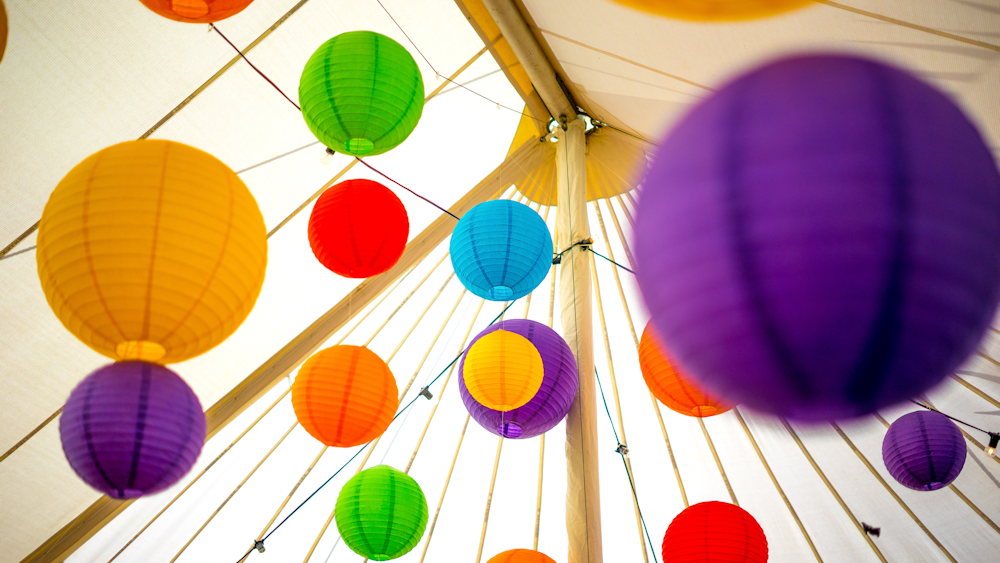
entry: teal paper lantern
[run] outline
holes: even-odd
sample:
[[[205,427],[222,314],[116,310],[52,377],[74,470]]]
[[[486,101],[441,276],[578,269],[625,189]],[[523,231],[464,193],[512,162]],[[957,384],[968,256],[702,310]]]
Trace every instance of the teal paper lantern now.
[[[384,464],[366,470],[356,475],[346,483],[339,494],[335,508],[335,517],[338,530],[345,543],[356,553],[374,561],[386,561],[403,556],[414,548],[424,533],[428,518],[428,507],[423,493],[416,481],[404,473]]]
[[[453,232],[450,244],[450,255],[456,275],[464,286],[475,295],[493,301],[505,301],[517,299],[530,293],[544,280],[552,263],[553,249],[551,235],[543,219],[526,205],[507,200],[494,200],[479,204],[464,215]]]
[[[401,144],[415,128],[421,116],[424,100],[424,88],[421,74],[412,56],[397,42],[378,33],[367,31],[355,31],[341,34],[329,40],[316,50],[305,65],[300,82],[299,97],[302,113],[309,128],[317,138],[332,150],[359,157],[381,154]]]

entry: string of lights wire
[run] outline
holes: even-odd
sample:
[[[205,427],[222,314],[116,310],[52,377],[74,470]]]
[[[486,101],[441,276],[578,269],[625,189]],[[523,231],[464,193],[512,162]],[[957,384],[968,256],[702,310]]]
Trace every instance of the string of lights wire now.
[[[254,545],[244,555],[237,559],[237,563],[245,560],[255,549],[263,554],[265,541],[279,529],[296,513],[306,504],[373,443],[369,442],[363,446],[337,470],[298,505],[260,540],[254,540]],[[424,387],[428,389],[435,383],[459,360],[467,350],[463,350]],[[419,393],[409,402],[396,412],[392,420],[394,421],[407,410],[420,398],[425,396]],[[508,303],[504,309],[487,325],[491,326],[500,320],[507,311],[517,300]]]
[[[595,367],[595,378],[597,382],[610,424],[614,433],[617,445],[616,451],[620,456],[627,476],[629,481],[633,497],[635,501],[640,520],[655,563],[659,563],[656,557],[656,551],[654,547],[639,505],[637,494],[632,476],[625,461],[625,457],[629,451],[626,445],[621,443],[606,399],[598,372]]]

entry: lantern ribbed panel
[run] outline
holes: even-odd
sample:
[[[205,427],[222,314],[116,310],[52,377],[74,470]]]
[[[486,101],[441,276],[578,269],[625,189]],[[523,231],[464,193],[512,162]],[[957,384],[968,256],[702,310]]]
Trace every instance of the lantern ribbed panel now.
[[[640,339],[639,354],[640,369],[646,384],[655,397],[672,410],[685,415],[696,417],[708,417],[727,412],[731,407],[709,396],[695,386],[669,358],[665,348],[659,342],[653,326],[650,321],[646,326]]]
[[[490,559],[487,563],[555,563],[555,561],[541,552],[525,549],[512,549],[499,554]]]
[[[848,56],[812,55],[779,60],[749,72],[707,97],[676,125],[661,145],[643,181],[633,236],[638,284],[656,329],[672,356],[701,387],[725,401],[795,419],[822,420],[860,416],[917,395],[936,385],[974,350],[1000,302],[1000,172],[976,127],[946,95],[907,73],[877,62]]]
[[[904,415],[891,424],[883,440],[882,453],[884,464],[894,479],[908,488],[920,491],[933,491],[947,486],[957,478],[964,466],[966,459],[966,444],[961,431],[956,424],[940,413],[927,411],[918,411]]]
[[[575,400],[578,384],[577,364],[567,343],[553,330],[544,324],[529,320],[516,319],[499,322],[486,328],[471,342],[474,346],[483,336],[502,329],[522,336],[534,346],[540,355],[543,366],[543,379],[538,391],[525,405],[506,412],[491,409],[478,402],[470,393],[465,383],[465,356],[459,362],[459,388],[463,403],[475,421],[491,433],[509,438],[529,438],[543,434],[555,426],[565,417]]]
[[[338,530],[345,543],[356,553],[375,561],[385,561],[403,556],[415,547],[424,533],[428,518],[428,507],[423,493],[416,481],[404,473],[385,465],[379,465],[365,470],[351,478],[343,487],[336,502],[335,515]]]
[[[610,0],[630,7],[652,13],[678,19],[698,21],[738,21],[771,16],[810,4],[812,0]]]
[[[365,278],[385,272],[398,261],[406,245],[409,229],[408,216],[402,203],[392,191],[377,182],[362,179],[344,181],[325,191],[317,200],[309,219],[308,234],[310,245],[315,256],[325,267],[342,276],[353,278]]]
[[[469,394],[480,404],[498,411],[509,411],[525,405],[537,394],[543,381],[544,367],[540,353],[529,340],[518,334],[505,330],[499,330],[482,336],[468,350],[463,359],[462,378]]]
[[[139,0],[150,10],[166,18],[176,21],[188,23],[210,23],[220,21],[238,13],[251,4],[254,0]]]
[[[292,385],[292,403],[297,418],[305,430],[324,444],[336,447],[349,447],[364,444],[381,435],[390,424],[398,405],[398,391],[394,377],[384,361],[366,347],[339,345],[317,352],[302,365]]]
[[[692,505],[676,516],[667,529],[662,546],[663,563],[765,563],[768,559],[768,543],[763,531],[755,519],[745,510],[729,503],[710,501]]]
[[[70,465],[80,478],[93,488],[114,498],[133,498],[162,491],[180,480],[191,468],[200,454],[206,435],[206,422],[200,403],[192,390],[180,377],[165,367],[145,362],[131,361],[113,364],[99,369],[88,376],[70,394],[59,420],[59,429],[63,450]]]
[[[92,155],[71,170],[51,194],[40,221],[36,255],[39,277],[49,305],[66,328],[84,343],[101,354],[119,360],[140,359],[163,364],[181,362],[209,350],[230,336],[248,316],[262,287],[267,261],[267,241],[263,218],[250,191],[227,166],[210,155],[180,143],[155,139],[120,143]]]
[[[551,266],[553,252],[552,239],[544,220],[526,205],[507,200],[494,200],[479,204],[465,214],[454,229],[450,244],[451,260],[457,276],[464,286],[475,295],[493,301],[506,301],[520,298],[534,290],[545,278]]]
[[[424,100],[424,87],[420,70],[407,50],[389,37],[369,31],[352,31],[334,37],[318,48],[306,63],[300,80],[299,95],[303,116],[312,133],[328,147],[338,152],[360,157],[381,154],[401,144],[415,128],[421,116]]]

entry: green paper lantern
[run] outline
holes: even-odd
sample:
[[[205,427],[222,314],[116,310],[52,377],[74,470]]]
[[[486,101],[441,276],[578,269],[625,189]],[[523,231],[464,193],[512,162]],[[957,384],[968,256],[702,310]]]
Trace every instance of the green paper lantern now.
[[[308,127],[319,140],[335,151],[360,157],[381,154],[401,144],[415,128],[421,116],[424,100],[424,88],[420,71],[411,55],[397,42],[378,33],[367,31],[354,31],[341,34],[324,43],[310,58],[305,67],[300,81],[299,96],[302,112]]]
[[[338,497],[335,509],[336,524],[343,540],[354,552],[375,561],[386,561],[403,556],[415,547],[424,533],[428,518],[428,507],[420,486],[408,475],[386,465],[380,465],[366,470],[356,475],[345,484]]]

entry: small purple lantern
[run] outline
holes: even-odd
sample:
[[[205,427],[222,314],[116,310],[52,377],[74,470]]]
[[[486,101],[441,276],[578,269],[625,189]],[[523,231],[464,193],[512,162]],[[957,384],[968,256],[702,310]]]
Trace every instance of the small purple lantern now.
[[[636,218],[634,241],[638,283],[657,330],[682,366],[707,389],[726,401],[793,418],[819,420],[862,415],[916,395],[935,385],[971,353],[997,308],[1000,291],[1000,173],[975,125],[944,94],[909,74],[877,62],[848,56],[814,55],[779,60],[738,78],[699,104],[667,135],[644,181]]]
[[[507,412],[494,410],[480,404],[470,395],[464,381],[464,355],[460,361],[458,378],[461,397],[466,408],[478,424],[490,432],[508,438],[528,438],[540,435],[554,427],[567,415],[575,399],[578,385],[577,365],[571,350],[559,334],[544,324],[529,320],[506,320],[489,326],[475,337],[469,347],[485,335],[501,329],[515,333],[529,340],[537,349],[542,359],[543,367],[543,381],[537,393],[527,404]]]
[[[72,468],[87,484],[111,497],[120,499],[133,498],[162,491],[180,480],[191,468],[200,454],[206,435],[206,422],[199,400],[191,389],[177,374],[160,365],[137,361],[128,361],[105,366],[92,373],[75,388],[64,406],[59,425],[63,450]]]
[[[966,446],[962,433],[956,424],[940,413],[927,411],[919,411],[904,415],[891,424],[883,440],[882,453],[885,466],[894,479],[908,488],[920,491],[933,491],[947,486],[957,478],[964,465],[966,457]]]

